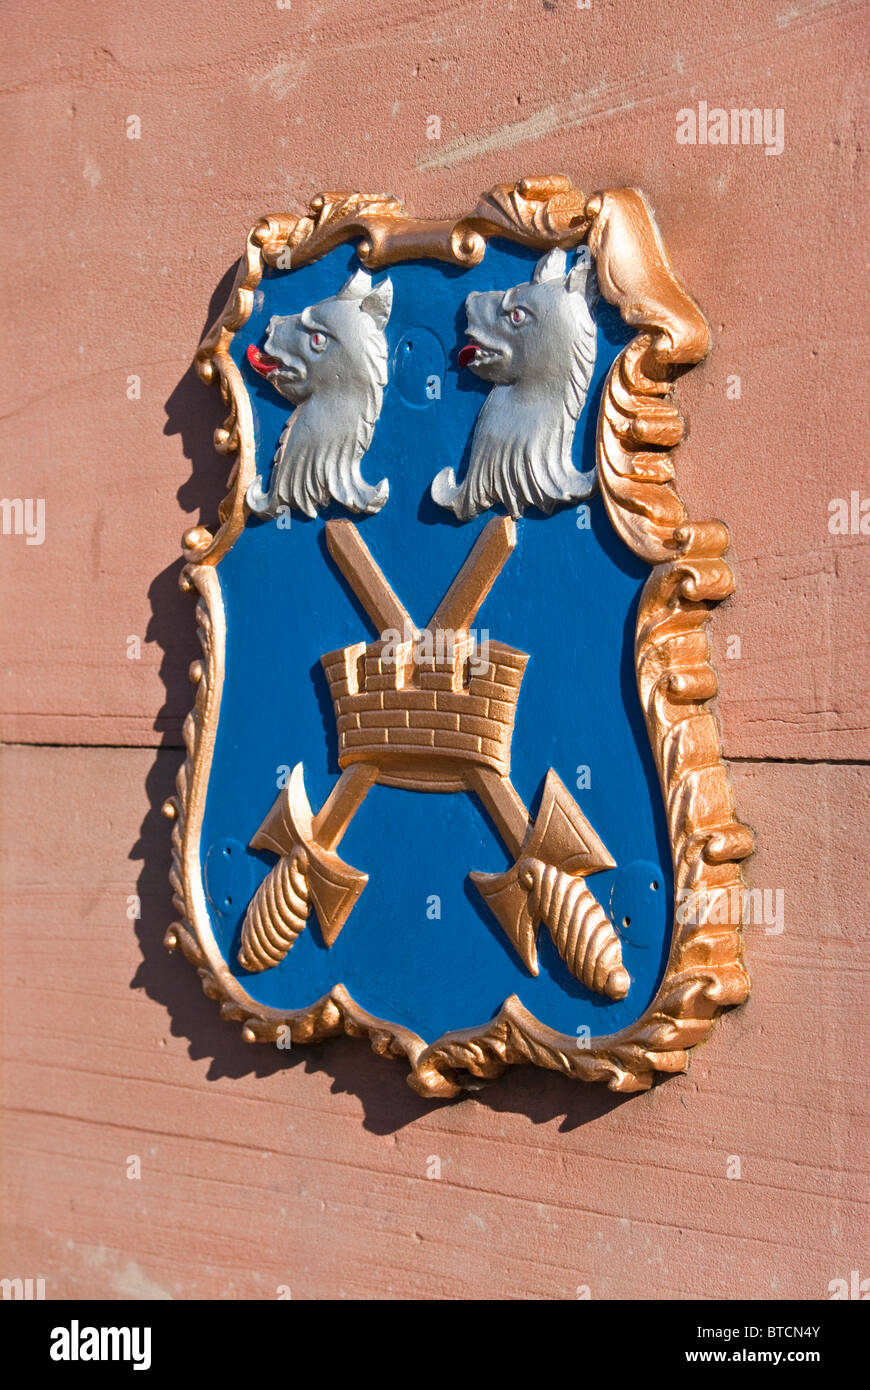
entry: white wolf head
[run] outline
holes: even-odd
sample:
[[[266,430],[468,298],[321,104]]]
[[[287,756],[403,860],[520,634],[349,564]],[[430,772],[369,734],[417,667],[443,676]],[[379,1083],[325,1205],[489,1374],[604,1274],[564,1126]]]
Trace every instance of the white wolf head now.
[[[283,505],[294,507],[311,517],[333,500],[356,512],[376,513],[388,499],[389,485],[385,478],[374,488],[363,480],[359,463],[369,446],[380,411],[387,374],[387,345],[384,331],[392,308],[392,284],[388,277],[373,288],[370,275],[358,270],[335,295],[290,316],[272,318],[269,322],[264,353],[252,345],[248,350],[248,362],[296,407],[283,431],[274,458],[270,488],[265,492],[260,476],[247,488],[248,507],[258,515],[275,516]]]
[[[566,252],[556,249],[537,263],[531,281],[502,292],[471,293],[466,300],[469,344],[460,351],[459,362],[494,385],[478,415],[472,440],[468,472],[459,486],[452,468],[443,469],[434,479],[431,490],[434,501],[466,521],[498,502],[513,516],[521,515],[525,507],[534,506],[549,514],[557,503],[587,497],[594,487],[595,469],[585,474],[574,468],[571,455],[576,424],[584,404],[596,357],[596,330],[590,307],[596,296],[595,276],[586,250],[566,274]]]

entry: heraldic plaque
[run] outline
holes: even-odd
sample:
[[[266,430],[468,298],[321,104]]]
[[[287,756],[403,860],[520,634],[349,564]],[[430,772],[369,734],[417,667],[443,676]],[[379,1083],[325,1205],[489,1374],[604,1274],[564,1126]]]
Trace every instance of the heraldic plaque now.
[[[217,526],[185,534],[182,586],[195,594],[203,656],[190,670],[196,698],[185,728],[187,758],[171,801],[176,921],[165,938],[197,966],[204,988],[247,1039],[287,1047],[341,1033],[367,1037],[376,1053],[408,1060],[410,1084],[424,1097],[451,1097],[516,1063],[530,1063],[632,1092],[687,1066],[690,1047],[707,1037],[719,1012],[747,998],[738,903],[752,834],[736,819],[711,701],[718,690],[707,637],[708,608],[733,590],[723,523],[689,518],[675,482],[675,453],[685,426],[672,397],[675,378],[708,353],[708,324],[670,265],[645,197],[631,188],[585,196],[562,176],[498,186],[458,220],[421,222],[389,196],[323,193],[304,216],[266,216],[252,229],[228,304],[197,350],[198,375],[219,387],[229,413],[215,443],[232,464]]]

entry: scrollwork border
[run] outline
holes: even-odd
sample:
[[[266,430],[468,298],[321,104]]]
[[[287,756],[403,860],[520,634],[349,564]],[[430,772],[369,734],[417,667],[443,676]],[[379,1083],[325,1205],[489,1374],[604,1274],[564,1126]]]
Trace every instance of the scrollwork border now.
[[[737,820],[715,718],[709,706],[718,689],[706,632],[710,607],[734,591],[733,575],[724,557],[729,536],[722,522],[691,522],[676,487],[671,453],[684,436],[684,422],[671,397],[677,374],[703,359],[709,349],[708,323],[672,269],[646,199],[635,189],[609,190],[587,198],[562,175],[497,185],[459,220],[425,221],[409,218],[398,201],[386,195],[321,193],[303,216],[269,215],[251,229],[228,303],[199,346],[195,361],[201,380],[218,384],[230,414],[214,436],[219,453],[236,455],[215,532],[199,526],[184,534],[182,587],[198,594],[197,620],[204,657],[190,668],[197,695],[184,727],[187,756],[164,812],[173,822],[171,880],[177,917],[164,939],[196,965],[206,994],[220,1001],[222,1016],[241,1023],[245,1041],[276,1041],[284,1028],[295,1044],[343,1033],[368,1037],[377,1054],[408,1057],[410,1085],[424,1098],[454,1097],[474,1078],[492,1078],[514,1063],[528,1062],[625,1092],[648,1089],[657,1074],[685,1071],[691,1047],[707,1038],[721,1010],[744,1002],[749,992],[739,921],[719,925],[709,905],[744,888],[740,864],[753,850],[752,833]],[[638,688],[667,813],[675,876],[674,922],[669,960],[657,995],[640,1019],[616,1034],[594,1038],[585,1045],[542,1024],[512,995],[488,1025],[446,1035],[428,1045],[412,1031],[366,1014],[340,983],[308,1008],[288,1013],[254,1001],[221,956],[210,925],[200,867],[200,834],[221,702],[227,632],[217,567],[245,526],[245,491],[256,470],[251,402],[228,346],[251,314],[254,293],[267,265],[294,269],[355,238],[360,260],[372,270],[414,257],[430,257],[466,267],[480,262],[489,237],[503,237],[540,249],[589,243],[602,293],[639,332],[612,364],[597,421],[597,461],[604,504],[615,531],[652,568],[640,600],[634,647]]]

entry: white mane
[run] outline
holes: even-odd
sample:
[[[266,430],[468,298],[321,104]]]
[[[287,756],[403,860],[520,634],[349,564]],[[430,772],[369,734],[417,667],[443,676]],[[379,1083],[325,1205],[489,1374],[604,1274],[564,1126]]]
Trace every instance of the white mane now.
[[[521,349],[508,358],[510,380],[500,382],[494,371],[489,374],[495,382],[475,422],[467,474],[459,485],[452,469],[445,469],[433,480],[432,495],[437,504],[450,509],[464,521],[499,503],[515,518],[530,506],[549,514],[558,503],[581,499],[593,492],[596,469],[581,473],[572,463],[572,448],[576,426],[583,408],[596,359],[596,327],[590,308],[595,296],[594,275],[589,264],[578,264],[566,277],[564,252],[556,251],[539,262],[530,286],[517,286],[502,297],[502,304],[535,306],[539,315],[527,329]],[[502,326],[507,311],[501,307],[500,316],[479,319],[490,343],[505,343],[510,330]],[[469,305],[469,334],[476,337],[474,311]]]
[[[290,505],[312,518],[333,499],[354,512],[375,512],[387,501],[388,485],[386,478],[375,488],[362,478],[361,459],[369,447],[382,404],[383,392],[387,379],[387,347],[382,334],[380,344],[374,338],[365,344],[365,359],[371,376],[357,397],[342,390],[312,396],[293,411],[281,433],[273,461],[272,479],[268,495],[274,505]]]
[[[385,478],[373,488],[362,477],[361,460],[369,447],[380,412],[387,378],[387,343],[383,328],[389,316],[392,287],[388,279],[372,290],[370,277],[359,271],[336,295],[304,310],[291,323],[296,339],[322,328],[330,333],[330,358],[309,363],[307,377],[311,389],[300,400],[281,433],[274,457],[269,489],[265,491],[262,478],[256,478],[247,491],[248,507],[257,514],[275,516],[282,506],[293,507],[311,518],[334,500],[355,512],[376,513],[388,499],[389,485]],[[271,330],[267,344],[280,354],[280,330]]]

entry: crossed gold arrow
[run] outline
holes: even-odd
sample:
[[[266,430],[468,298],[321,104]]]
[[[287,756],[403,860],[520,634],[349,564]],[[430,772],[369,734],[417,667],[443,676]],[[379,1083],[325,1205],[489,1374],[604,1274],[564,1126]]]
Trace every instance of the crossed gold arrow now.
[[[585,884],[585,877],[616,864],[553,768],[548,773],[539,810],[533,821],[509,777],[478,761],[456,761],[456,776],[482,803],[515,861],[503,874],[471,873],[470,878],[532,974],[538,974],[536,932],[542,921],[548,928],[562,959],[586,986],[616,999],[626,996],[630,981],[622,965],[620,943],[609,920]],[[334,943],[369,878],[341,859],[335,849],[373,784],[390,777],[386,749],[382,759],[373,753],[345,768],[319,813],[313,814],[305,792],[302,764],[298,763],[250,845],[281,856],[252,899],[244,922],[239,960],[247,970],[264,970],[280,962],[305,926],[313,904],[327,948]],[[463,638],[516,543],[516,528],[511,518],[495,518],[484,529],[427,626],[429,634]],[[329,521],[325,528],[328,550],[379,632],[391,630],[422,637],[381,571],[356,527],[350,521]]]

